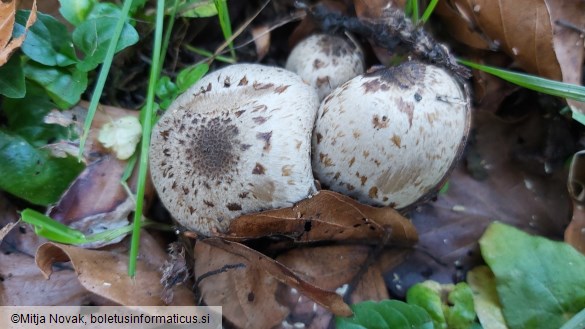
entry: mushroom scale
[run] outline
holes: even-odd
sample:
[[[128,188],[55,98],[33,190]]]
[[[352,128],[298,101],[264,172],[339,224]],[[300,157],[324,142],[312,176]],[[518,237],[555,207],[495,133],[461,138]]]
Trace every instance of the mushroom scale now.
[[[205,235],[211,234],[214,230],[225,231],[232,219],[244,214],[263,210],[289,206],[307,197],[315,191],[310,155],[311,134],[315,117],[319,104],[316,91],[293,73],[282,69],[254,64],[235,64],[209,74],[176,99],[153,128],[150,151],[151,176],[162,202],[176,220],[186,227]]]
[[[464,147],[469,127],[470,115],[467,96],[460,84],[443,69],[417,62],[407,62],[397,67],[380,69],[354,78],[333,91],[322,103],[318,113],[313,138],[313,153],[312,158],[315,177],[327,188],[353,197],[361,202],[378,206],[391,206],[399,209],[407,207],[430,196],[449,173]]]

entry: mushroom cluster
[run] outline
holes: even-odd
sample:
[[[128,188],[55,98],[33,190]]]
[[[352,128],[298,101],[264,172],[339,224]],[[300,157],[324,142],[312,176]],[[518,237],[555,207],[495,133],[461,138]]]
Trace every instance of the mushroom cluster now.
[[[253,64],[235,64],[209,74],[176,99],[153,129],[150,152],[151,176],[162,202],[179,223],[204,235],[226,230],[232,220],[243,214],[290,206],[316,192],[313,175],[327,188],[350,196],[366,204],[405,208],[430,196],[447,176],[462,151],[469,127],[468,98],[461,85],[443,69],[411,60],[394,68],[383,68],[359,75],[339,86],[319,104],[318,90],[292,71]]]
[[[216,71],[206,76],[175,100],[153,129],[149,156],[152,180],[164,205],[179,223],[206,236],[215,230],[223,231],[227,228],[231,220],[245,213],[290,206],[315,192],[310,155],[312,129],[319,104],[315,89],[303,82],[298,75],[283,69],[252,64],[237,64]]]

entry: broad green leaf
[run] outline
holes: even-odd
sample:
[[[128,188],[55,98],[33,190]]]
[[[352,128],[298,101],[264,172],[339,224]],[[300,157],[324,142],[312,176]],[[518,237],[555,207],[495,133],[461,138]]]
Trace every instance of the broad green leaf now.
[[[44,118],[51,110],[55,108],[55,104],[52,102],[44,89],[34,83],[28,82],[26,87],[27,93],[25,98],[15,99],[11,99],[7,98],[3,100],[2,109],[7,122],[6,130],[13,135],[18,135],[22,137],[33,146],[40,147],[52,142],[70,137],[73,132],[66,128],[58,125],[44,123]]]
[[[83,165],[74,158],[54,158],[50,156],[47,150],[33,147],[20,136],[12,136],[0,131],[0,177],[0,189],[35,204],[46,205],[56,202],[72,181],[83,169]]]
[[[73,42],[77,48],[84,53],[84,58],[77,64],[77,68],[83,71],[91,71],[104,61],[110,41],[115,31],[115,26],[121,15],[120,9],[110,4],[101,4],[92,11],[87,20],[81,23],[73,32]],[[116,48],[117,53],[127,47],[137,43],[139,39],[139,35],[132,25],[125,23]]]
[[[10,98],[20,98],[24,97],[26,93],[26,89],[24,75],[22,66],[22,62],[20,56],[14,54],[7,63],[0,67],[0,94]]]
[[[75,26],[77,26],[85,20],[91,11],[94,6],[96,2],[95,0],[59,0],[60,6],[59,11],[64,18],[70,23]]]
[[[176,84],[179,89],[179,93],[183,93],[185,91],[195,83],[198,81],[208,72],[209,68],[208,64],[202,63],[195,66],[184,69],[178,74]]]
[[[352,305],[354,316],[348,318],[336,317],[336,329],[342,329],[411,329],[434,329],[431,318],[425,310],[415,305],[410,305],[400,301],[394,300],[387,300],[380,302],[367,301]]]
[[[77,60],[71,39],[64,24],[61,23],[51,16],[40,13],[37,13],[37,20],[31,27],[27,33],[25,40],[21,47],[23,53],[36,62],[49,66],[67,66],[76,63]],[[25,30],[25,24],[31,11],[25,10],[19,10],[16,15],[16,21],[13,32],[13,36],[19,36],[23,34]]]
[[[569,245],[537,236],[532,236],[515,228],[495,221],[488,228],[480,240],[481,251],[484,259],[493,272],[496,278],[496,286],[506,322],[511,329],[522,328],[534,328],[539,329],[560,328],[566,321],[585,308],[585,257]]]
[[[44,66],[36,63],[30,62],[25,67],[25,76],[29,79],[36,82],[45,89],[52,100],[56,103],[59,108],[64,109],[68,108],[77,103],[80,99],[81,94],[86,90],[88,81],[86,72],[80,71],[74,68],[65,68]]]

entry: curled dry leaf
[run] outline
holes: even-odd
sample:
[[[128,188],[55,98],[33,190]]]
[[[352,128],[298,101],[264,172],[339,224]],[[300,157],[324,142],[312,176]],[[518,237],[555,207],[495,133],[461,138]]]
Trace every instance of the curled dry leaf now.
[[[85,289],[120,305],[132,305],[153,306],[164,305],[161,299],[162,285],[160,284],[161,274],[159,268],[142,257],[138,261],[136,278],[130,278],[127,274],[128,257],[124,254],[114,252],[91,250],[49,242],[40,246],[35,257],[37,265],[47,279],[53,274],[53,264],[70,261],[75,271],[78,280]],[[178,287],[172,305],[194,305],[191,292],[185,287]],[[147,235],[142,233],[141,237]],[[146,244],[152,246],[151,242]]]
[[[8,0],[6,1],[0,1],[0,19],[0,66],[4,65],[8,60],[13,52],[21,46],[25,39],[26,33],[36,20],[36,15],[37,11],[36,0],[32,4],[31,10],[25,28],[24,34],[10,40],[12,35],[12,31],[14,26],[17,0]]]
[[[568,227],[566,228],[564,238],[566,243],[570,244],[582,253],[585,254],[585,151],[579,151],[573,158],[570,168],[568,180],[568,190],[573,203],[573,217]]]
[[[246,239],[277,235],[288,236],[301,243],[320,241],[346,241],[350,240],[374,244],[380,243],[407,246],[415,244],[417,240],[417,231],[410,221],[391,208],[377,208],[361,204],[349,197],[330,191],[323,190],[291,207],[242,216],[232,222],[225,237],[232,239]]]

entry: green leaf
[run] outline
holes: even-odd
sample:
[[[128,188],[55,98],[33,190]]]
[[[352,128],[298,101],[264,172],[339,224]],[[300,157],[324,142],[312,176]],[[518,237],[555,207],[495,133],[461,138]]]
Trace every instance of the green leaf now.
[[[476,314],[475,313],[472,291],[466,283],[462,282],[455,285],[451,284],[443,284],[433,281],[427,281],[413,285],[407,292],[407,301],[409,304],[418,305],[427,311],[433,320],[435,329],[468,329],[472,328],[475,323]]]
[[[474,323],[475,323],[476,315],[474,307],[473,293],[470,287],[465,282],[461,282],[456,284],[448,296],[449,307],[446,305],[445,310],[446,318],[449,329],[471,329]]]
[[[73,33],[73,42],[77,48],[84,53],[84,57],[77,65],[78,69],[87,72],[93,70],[104,61],[109,44],[114,34],[117,21],[121,18],[121,10],[111,4],[99,4],[88,17],[89,18],[77,26]],[[132,25],[125,23],[116,47],[116,53],[127,47],[137,43],[139,39],[139,35]]]
[[[218,11],[215,5],[213,0],[183,0],[179,5],[177,11],[178,16],[193,18],[198,18],[209,17],[217,15]],[[172,10],[172,6],[169,1],[168,4],[169,4],[166,9],[167,13]]]
[[[12,136],[0,131],[0,173],[0,189],[37,205],[46,205],[56,202],[72,181],[83,169],[83,165],[74,158],[52,158],[46,150],[35,148],[20,136]]]
[[[0,94],[10,98],[20,98],[24,97],[26,93],[26,89],[24,75],[22,66],[22,62],[20,56],[14,54],[7,63],[0,67]]]
[[[427,312],[419,306],[407,304],[403,302],[395,300],[386,300],[381,302],[365,301],[351,306],[354,314],[351,318],[336,317],[336,328],[339,329],[402,329],[434,329],[433,324],[431,319]]]
[[[426,282],[414,284],[407,292],[406,300],[410,304],[417,305],[426,310],[432,319],[435,329],[443,329],[447,328],[447,323],[443,309],[443,304],[442,304],[440,291],[441,287],[439,283],[432,281],[424,281]]]
[[[202,63],[195,66],[184,69],[178,74],[176,84],[179,89],[179,93],[183,93],[185,91],[195,83],[198,81],[208,72],[209,68],[208,64]]]
[[[64,24],[61,23],[51,16],[40,13],[37,13],[37,20],[31,27],[27,33],[25,40],[21,47],[23,53],[36,62],[49,66],[67,66],[76,63],[77,60],[71,39]],[[25,24],[31,11],[25,10],[19,10],[16,15],[16,21],[13,33],[14,36],[19,36],[23,34],[25,30]]]
[[[59,108],[64,109],[68,108],[77,103],[80,99],[82,93],[86,90],[88,81],[86,72],[80,71],[74,68],[65,68],[44,66],[36,63],[30,62],[25,67],[25,74],[27,78],[37,83],[43,87],[51,98]]]
[[[67,139],[73,132],[66,128],[58,125],[44,123],[44,118],[51,110],[55,108],[55,104],[50,99],[44,89],[34,83],[28,82],[26,87],[27,93],[25,98],[15,99],[11,99],[7,98],[3,100],[2,109],[7,122],[7,132],[20,136],[27,140],[30,144],[36,147],[40,147],[60,139]]]
[[[496,286],[507,324],[511,329],[522,328],[559,328],[569,319],[585,307],[585,257],[569,245],[561,242],[552,241],[542,237],[532,236],[515,228],[495,221],[488,228],[480,240],[481,251],[484,259],[493,272],[496,278]]]
[[[59,11],[64,18],[70,23],[75,26],[77,26],[85,20],[87,19],[87,17],[96,3],[94,0],[59,0],[60,6]]]

